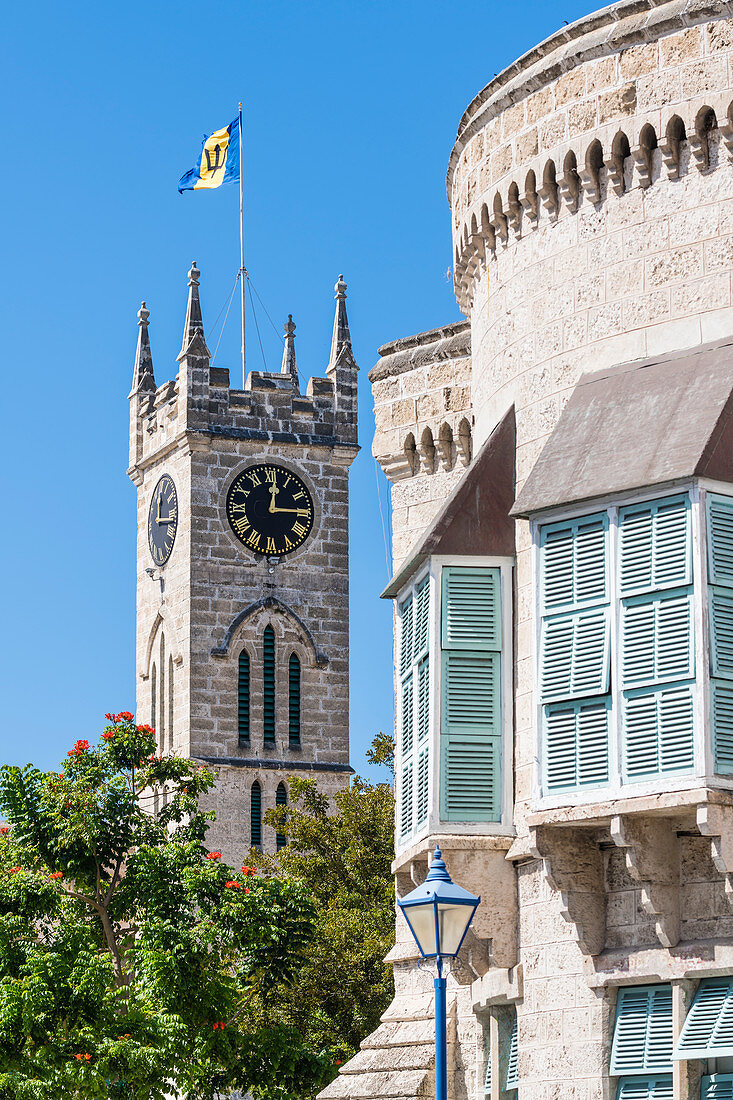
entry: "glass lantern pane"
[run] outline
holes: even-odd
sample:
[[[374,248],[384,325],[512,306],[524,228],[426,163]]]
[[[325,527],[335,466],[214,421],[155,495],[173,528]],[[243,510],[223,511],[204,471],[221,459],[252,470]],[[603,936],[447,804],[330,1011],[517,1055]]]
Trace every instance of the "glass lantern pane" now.
[[[464,934],[473,914],[473,907],[468,905],[449,903],[439,903],[438,908],[438,919],[440,942],[440,950],[442,955],[451,956],[456,954]]]
[[[424,955],[428,956],[435,955],[437,950],[436,941],[434,905],[429,902],[421,905],[410,906],[403,911],[408,919],[416,939]]]

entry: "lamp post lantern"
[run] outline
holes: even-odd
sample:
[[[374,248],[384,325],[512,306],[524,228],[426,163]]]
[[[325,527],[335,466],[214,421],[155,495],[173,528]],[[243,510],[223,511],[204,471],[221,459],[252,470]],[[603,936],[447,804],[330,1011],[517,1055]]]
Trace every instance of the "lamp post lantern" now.
[[[443,964],[458,954],[480,899],[452,881],[441,855],[440,849],[436,846],[426,880],[397,903],[405,917],[422,957],[436,960],[437,973],[434,981],[435,999],[435,1100],[447,1100],[446,1012],[446,978]]]

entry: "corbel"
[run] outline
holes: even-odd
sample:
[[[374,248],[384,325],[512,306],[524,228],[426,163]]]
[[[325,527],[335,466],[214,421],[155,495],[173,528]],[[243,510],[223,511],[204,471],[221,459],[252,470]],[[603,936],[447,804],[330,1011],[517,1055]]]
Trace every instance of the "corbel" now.
[[[697,806],[697,826],[702,836],[710,837],[712,858],[716,868],[723,877],[726,895],[729,902],[733,905],[733,807],[706,803]]]
[[[605,946],[606,918],[606,903],[603,858],[596,836],[592,830],[542,825],[532,828],[530,836],[530,849],[533,856],[541,861],[543,873],[551,888],[560,894],[563,916],[573,927],[575,937],[582,952],[590,956],[600,954]]]
[[[639,186],[645,189],[649,187],[651,183],[652,163],[652,151],[649,147],[642,145],[634,145],[631,150],[631,155],[634,163],[634,167]]]
[[[646,818],[618,815],[612,818],[610,828],[611,838],[616,846],[624,850],[626,867],[632,880],[641,886],[641,901],[644,912],[654,918],[657,938],[663,947],[670,948],[676,946],[680,938],[679,844],[674,823],[668,818]]]

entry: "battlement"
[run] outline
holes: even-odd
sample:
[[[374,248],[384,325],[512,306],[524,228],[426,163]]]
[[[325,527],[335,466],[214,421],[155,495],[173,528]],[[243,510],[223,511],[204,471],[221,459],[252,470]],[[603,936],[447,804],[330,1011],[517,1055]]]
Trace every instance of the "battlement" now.
[[[212,365],[206,342],[199,298],[199,272],[194,263],[189,273],[189,295],[182,347],[178,359],[180,366],[176,379],[156,387],[148,331],[149,312],[143,304],[138,314],[139,333],[131,401],[130,473],[134,481],[139,472],[185,435],[197,450],[214,436],[284,444],[357,448],[357,367],[352,350],[345,305],[346,287],[341,275],[336,285],[336,310],[330,356],[325,377],[309,379],[305,395],[301,394],[294,347],[295,327],[291,315],[285,326],[283,362],[281,372],[250,371],[243,389],[231,389],[229,369]]]

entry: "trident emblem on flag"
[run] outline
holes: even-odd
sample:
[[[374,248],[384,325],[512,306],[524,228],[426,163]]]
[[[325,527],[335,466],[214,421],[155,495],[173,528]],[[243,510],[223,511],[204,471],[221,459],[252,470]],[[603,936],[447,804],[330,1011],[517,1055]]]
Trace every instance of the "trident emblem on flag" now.
[[[216,171],[223,167],[224,167],[225,159],[220,160],[221,147],[218,143],[214,146],[213,153],[213,162],[212,159],[212,151],[205,147],[204,151],[206,158],[208,171]]]

